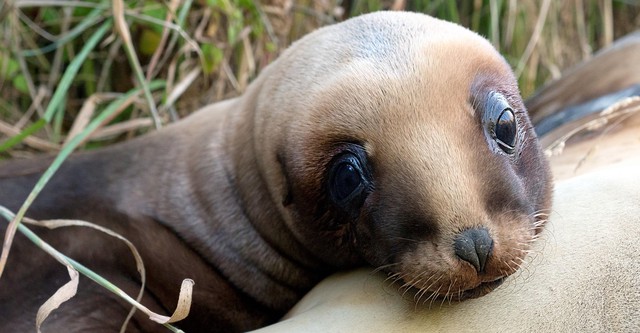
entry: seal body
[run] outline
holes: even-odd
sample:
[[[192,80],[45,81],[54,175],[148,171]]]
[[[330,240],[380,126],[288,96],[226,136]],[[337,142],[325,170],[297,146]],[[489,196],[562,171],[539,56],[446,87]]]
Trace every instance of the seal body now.
[[[518,269],[546,219],[551,199],[550,174],[508,65],[486,40],[461,27],[420,14],[381,12],[358,17],[317,31],[299,41],[268,67],[241,97],[208,106],[185,119],[158,132],[102,150],[77,154],[67,161],[26,214],[36,219],[69,218],[88,220],[104,225],[129,238],[141,251],[150,280],[146,301],[152,309],[172,310],[180,280],[188,276],[196,281],[191,315],[178,326],[188,331],[238,331],[258,327],[276,320],[325,275],[338,270],[367,264],[384,271],[408,288],[415,287],[422,300],[437,298],[459,300],[485,295]],[[66,271],[18,236],[0,288],[0,314],[12,314],[0,323],[6,328],[28,327],[36,309],[63,281]],[[91,231],[76,229],[69,231],[39,231],[55,247],[89,265],[133,294],[138,282],[133,260],[126,260],[126,247]],[[94,285],[81,288],[78,295],[47,320],[45,328],[73,331],[100,328],[105,331],[119,330],[118,316],[124,318],[129,308]],[[16,211],[46,165],[47,159],[10,162],[0,167],[0,203]],[[136,316],[131,329],[154,330],[146,320]],[[35,277],[33,266],[44,273]]]

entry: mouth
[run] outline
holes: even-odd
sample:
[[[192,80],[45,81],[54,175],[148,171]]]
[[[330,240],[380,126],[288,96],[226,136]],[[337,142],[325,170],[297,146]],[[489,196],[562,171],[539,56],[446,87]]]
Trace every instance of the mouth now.
[[[438,293],[434,295],[432,293],[433,300],[441,300],[451,302],[459,302],[464,301],[470,299],[478,298],[488,294],[500,286],[505,280],[507,276],[503,276],[493,280],[480,283],[479,285],[473,288],[456,292],[451,292],[442,294]],[[419,294],[425,294],[425,290],[418,289],[413,286],[409,289],[413,289]],[[427,295],[430,292],[426,291]]]
[[[453,301],[463,301],[469,299],[477,298],[485,295],[489,293],[494,290],[503,283],[506,277],[501,277],[495,280],[481,283],[481,284],[474,288],[463,291],[462,292],[450,295],[441,295],[437,297],[450,299]]]

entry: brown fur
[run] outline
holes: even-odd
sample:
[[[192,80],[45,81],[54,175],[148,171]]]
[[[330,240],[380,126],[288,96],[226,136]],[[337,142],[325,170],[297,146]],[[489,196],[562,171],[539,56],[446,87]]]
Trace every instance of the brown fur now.
[[[80,218],[113,228],[133,241],[141,251],[151,280],[146,301],[153,308],[172,310],[180,279],[191,276],[196,282],[192,315],[178,325],[188,331],[236,331],[254,328],[276,320],[321,278],[336,270],[364,264],[376,266],[431,294],[454,298],[479,297],[493,288],[489,282],[513,273],[543,221],[533,215],[550,207],[550,175],[508,66],[487,41],[461,27],[414,13],[375,13],[320,30],[296,43],[257,78],[244,96],[209,106],[180,122],[151,135],[99,151],[79,154],[68,160],[26,215],[36,218]],[[19,237],[0,287],[0,315],[26,303],[19,315],[0,321],[4,328],[27,328],[38,304],[64,280],[64,271]],[[89,231],[80,229],[64,232],[40,232],[58,248],[128,286],[131,292],[137,283],[135,268],[124,248]],[[111,331],[128,309],[105,292],[83,282],[79,295],[46,322],[50,331],[85,329]],[[336,206],[328,195],[327,173],[333,159],[348,148],[364,150],[373,182],[371,192],[355,214]],[[486,98],[492,90],[506,96],[517,117],[520,139],[516,155],[503,155],[486,136],[481,122]],[[453,254],[453,238],[460,232],[471,227],[487,227],[495,243],[485,271],[479,272]],[[19,175],[25,162],[0,167],[0,203],[16,210],[39,174]],[[141,331],[153,330],[145,320],[137,317],[134,325]],[[33,276],[33,264],[52,275]],[[25,163],[40,167],[46,163],[42,160]]]

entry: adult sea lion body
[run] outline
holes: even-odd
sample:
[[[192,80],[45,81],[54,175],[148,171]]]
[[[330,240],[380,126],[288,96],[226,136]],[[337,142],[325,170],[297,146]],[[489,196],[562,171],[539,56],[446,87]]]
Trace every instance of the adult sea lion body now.
[[[364,264],[378,267],[406,285],[416,287],[424,299],[439,297],[454,300],[483,296],[516,271],[546,219],[550,203],[550,175],[508,65],[487,41],[464,28],[419,14],[403,13],[374,13],[319,30],[297,42],[261,74],[242,97],[209,106],[191,116],[156,133],[98,151],[82,153],[68,159],[26,214],[36,219],[69,218],[88,220],[109,227],[129,238],[140,250],[150,278],[145,303],[155,310],[172,310],[181,278],[191,277],[196,283],[191,315],[178,326],[188,331],[236,331],[259,327],[277,319],[324,276],[337,270]],[[37,308],[65,279],[66,271],[18,236],[0,286],[0,327],[29,329]],[[39,231],[47,241],[133,293],[138,284],[136,269],[124,246],[88,230]],[[129,307],[90,283],[82,283],[79,294],[47,320],[45,327],[52,331],[117,330]],[[0,203],[16,211],[49,160],[11,162],[0,167]],[[140,316],[133,319],[131,330],[150,331],[153,325]]]

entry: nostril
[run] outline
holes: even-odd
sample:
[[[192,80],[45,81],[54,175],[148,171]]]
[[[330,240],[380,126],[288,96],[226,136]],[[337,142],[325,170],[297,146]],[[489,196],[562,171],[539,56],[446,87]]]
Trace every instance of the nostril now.
[[[488,232],[485,228],[474,228],[472,229],[468,229],[460,233],[454,240],[454,251],[458,257],[472,264],[476,269],[479,272],[483,271],[487,260],[492,249],[493,241]]]

